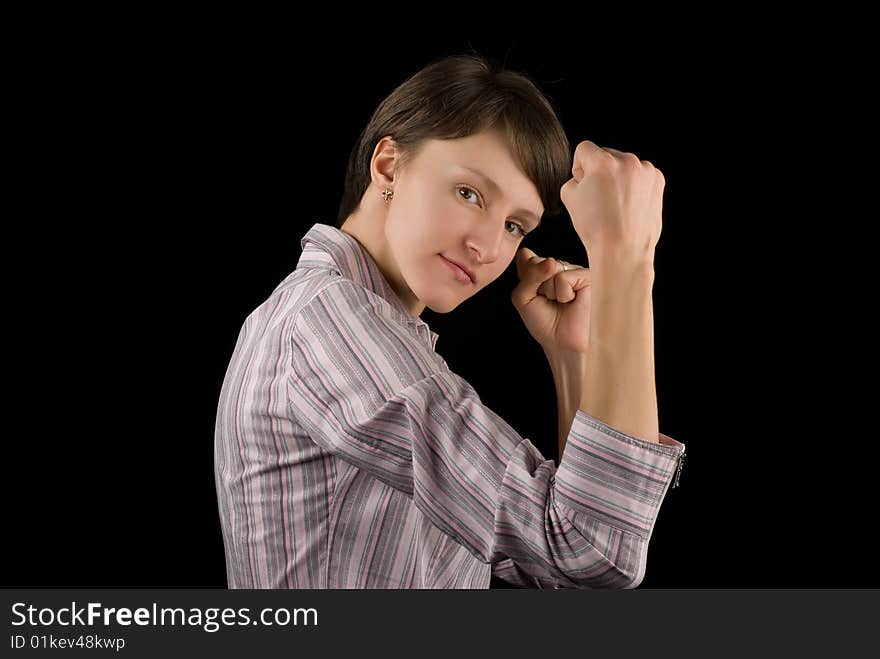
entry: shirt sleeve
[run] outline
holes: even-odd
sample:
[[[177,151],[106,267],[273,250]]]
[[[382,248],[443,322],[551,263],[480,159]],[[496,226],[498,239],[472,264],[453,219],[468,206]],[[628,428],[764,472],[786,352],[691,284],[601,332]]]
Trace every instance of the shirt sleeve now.
[[[415,331],[389,313],[379,313],[369,293],[344,280],[323,290],[297,314],[291,333],[291,372],[287,383],[293,413],[316,444],[412,497],[414,504],[439,528],[468,549],[481,562],[493,564],[494,575],[520,585],[543,588],[634,588],[643,580],[648,543],[657,514],[685,446],[662,434],[660,444],[632,438],[577,409],[559,468],[482,402],[471,385],[452,371]]]

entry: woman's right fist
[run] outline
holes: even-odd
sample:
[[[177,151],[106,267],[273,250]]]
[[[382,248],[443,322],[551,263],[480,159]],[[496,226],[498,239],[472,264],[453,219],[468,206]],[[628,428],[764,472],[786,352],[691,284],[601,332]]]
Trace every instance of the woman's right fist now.
[[[638,159],[637,155],[608,148],[602,148],[589,141],[582,141],[577,146],[573,157],[572,178],[563,185],[560,191],[561,199],[570,214],[575,230],[590,254],[608,249],[623,250],[630,258],[652,262],[662,226],[662,198],[665,186],[665,177],[651,162]]]

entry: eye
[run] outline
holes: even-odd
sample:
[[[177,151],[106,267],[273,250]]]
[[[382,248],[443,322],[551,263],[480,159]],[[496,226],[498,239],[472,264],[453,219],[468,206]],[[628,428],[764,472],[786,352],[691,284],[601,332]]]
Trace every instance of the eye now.
[[[458,186],[458,190],[473,194],[477,200],[481,202],[481,198],[478,192],[466,186]],[[468,195],[462,195],[462,198],[466,199]]]
[[[511,225],[518,229],[520,238],[523,238],[529,233],[524,230],[522,226],[514,222],[508,221],[505,223]]]
[[[463,191],[470,194],[462,194],[461,197],[467,199],[469,195],[473,195],[480,203],[482,206],[482,201],[479,193],[468,186],[458,186],[459,192]],[[523,227],[517,223],[509,221],[505,224],[515,226],[519,233],[518,238],[524,238],[529,232],[525,231]],[[518,235],[515,233],[511,233],[511,235]]]

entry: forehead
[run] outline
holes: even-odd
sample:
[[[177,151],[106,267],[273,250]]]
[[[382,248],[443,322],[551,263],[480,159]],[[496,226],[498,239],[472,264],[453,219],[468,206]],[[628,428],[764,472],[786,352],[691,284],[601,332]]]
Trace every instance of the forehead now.
[[[450,140],[428,139],[419,156],[420,161],[445,173],[465,173],[475,176],[490,188],[486,191],[516,206],[522,211],[535,215],[535,222],[539,219],[543,209],[541,199],[534,184],[519,167],[514,155],[503,138],[495,132],[483,132],[466,137]]]

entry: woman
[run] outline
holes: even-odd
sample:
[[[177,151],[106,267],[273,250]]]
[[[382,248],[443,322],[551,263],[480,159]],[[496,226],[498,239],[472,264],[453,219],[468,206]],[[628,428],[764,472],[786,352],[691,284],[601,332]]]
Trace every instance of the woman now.
[[[658,432],[654,387],[651,297],[653,251],[659,236],[663,176],[648,162],[582,141],[569,164],[570,145],[548,101],[523,74],[496,70],[480,57],[468,55],[436,60],[401,84],[380,104],[353,150],[336,226],[317,223],[304,235],[298,266],[245,321],[222,386],[215,435],[215,470],[230,588],[488,588],[492,576],[525,587],[637,587],[644,575],[647,547],[659,507],[681,461],[684,446]],[[481,401],[474,389],[435,352],[437,336],[419,316],[425,306],[444,314],[497,278],[515,258],[520,280],[511,301],[550,361],[559,400],[561,461],[558,468]],[[559,213],[565,202],[579,235],[590,248],[591,270],[539,256],[518,244],[545,216]]]

